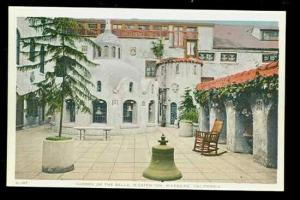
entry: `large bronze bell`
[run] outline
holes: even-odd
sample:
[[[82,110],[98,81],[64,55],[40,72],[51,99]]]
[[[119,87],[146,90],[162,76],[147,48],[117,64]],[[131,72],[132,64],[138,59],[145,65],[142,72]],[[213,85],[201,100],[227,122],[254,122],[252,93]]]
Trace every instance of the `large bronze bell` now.
[[[164,181],[168,181],[175,180],[182,178],[182,174],[181,173],[177,168],[174,162],[174,148],[166,145],[167,141],[168,142],[165,138],[164,134],[162,134],[161,139],[161,140],[157,141],[161,144],[152,147],[152,157],[151,162],[149,166],[143,173],[143,177],[154,180]]]

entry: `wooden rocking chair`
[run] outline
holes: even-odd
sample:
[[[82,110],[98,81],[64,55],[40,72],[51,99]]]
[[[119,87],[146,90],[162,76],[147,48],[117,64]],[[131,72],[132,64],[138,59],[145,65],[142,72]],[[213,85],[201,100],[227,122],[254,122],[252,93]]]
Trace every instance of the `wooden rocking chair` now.
[[[223,121],[218,120],[216,119],[215,121],[212,129],[211,132],[197,131],[196,130],[195,138],[195,142],[193,151],[201,152],[201,154],[208,154],[212,152],[215,152],[215,155],[217,155],[218,147],[218,141],[223,125]]]

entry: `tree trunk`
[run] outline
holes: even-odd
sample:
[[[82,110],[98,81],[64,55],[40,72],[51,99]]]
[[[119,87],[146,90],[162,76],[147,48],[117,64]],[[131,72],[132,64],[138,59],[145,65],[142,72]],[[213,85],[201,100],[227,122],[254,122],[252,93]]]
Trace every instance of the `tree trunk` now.
[[[62,127],[63,115],[64,101],[64,96],[63,92],[62,93],[61,106],[60,114],[60,118],[59,133],[59,137],[61,137],[62,133]],[[64,86],[65,76],[63,76],[62,87],[62,92],[63,90],[64,92]]]

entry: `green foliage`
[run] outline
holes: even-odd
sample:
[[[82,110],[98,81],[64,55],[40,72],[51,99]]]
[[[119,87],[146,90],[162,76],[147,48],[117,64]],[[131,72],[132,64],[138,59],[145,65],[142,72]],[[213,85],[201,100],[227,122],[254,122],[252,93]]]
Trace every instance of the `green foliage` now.
[[[179,109],[181,114],[180,117],[181,120],[188,120],[193,122],[196,123],[198,122],[198,113],[196,107],[193,102],[193,98],[191,94],[191,89],[186,87],[184,95],[182,96],[183,100],[180,103]]]
[[[195,108],[191,110],[183,113],[180,118],[181,118],[181,121],[190,121],[194,123],[198,123],[198,113],[196,108]]]
[[[96,97],[91,94],[87,86],[94,86],[92,82],[90,81],[91,75],[87,67],[95,67],[97,64],[89,60],[84,53],[80,51],[76,45],[76,43],[88,45],[99,50],[100,47],[91,40],[89,38],[79,35],[79,26],[75,20],[70,18],[56,18],[34,17],[28,17],[27,20],[32,28],[36,31],[36,35],[31,37],[21,38],[22,48],[31,47],[29,52],[23,51],[22,53],[29,56],[31,60],[44,54],[45,58],[43,63],[40,62],[18,67],[18,70],[23,71],[28,71],[42,67],[44,67],[48,69],[43,80],[39,82],[35,83],[38,89],[32,93],[39,98],[39,101],[48,105],[47,116],[56,112],[61,112],[61,119],[62,117],[62,110],[65,98],[69,98],[73,100],[77,109],[83,112],[90,112],[90,108],[85,105],[86,100],[94,100]],[[40,49],[43,45],[42,52],[33,50],[32,46],[33,40],[35,49]],[[61,124],[59,134],[61,136]]]
[[[157,41],[159,42],[152,42],[152,46],[153,45],[151,49],[153,53],[156,57],[156,58],[161,59],[163,57],[164,51],[164,47],[162,38],[161,38]]]
[[[219,88],[211,89],[207,90],[195,91],[194,94],[196,102],[201,105],[205,105],[212,102],[216,103],[220,102],[231,101],[237,106],[237,102],[245,102],[254,96],[254,97],[263,99],[264,103],[271,103],[269,102],[275,103],[277,102],[278,92],[278,75],[267,77],[260,76],[258,75],[255,79],[244,83],[238,84],[232,84]]]
[[[72,138],[73,137],[60,136],[62,137],[58,136],[50,136],[46,138],[46,140],[55,141],[60,141],[71,140]]]

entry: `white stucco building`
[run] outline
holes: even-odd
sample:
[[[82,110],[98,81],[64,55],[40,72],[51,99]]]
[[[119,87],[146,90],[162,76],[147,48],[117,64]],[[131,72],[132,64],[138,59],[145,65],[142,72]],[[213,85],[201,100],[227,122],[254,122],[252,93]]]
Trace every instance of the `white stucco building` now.
[[[91,80],[96,87],[90,88],[92,93],[99,99],[93,102],[86,102],[91,109],[92,114],[84,114],[75,110],[67,109],[67,104],[73,102],[69,101],[64,107],[63,127],[86,126],[112,126],[115,133],[138,132],[152,131],[159,125],[173,126],[179,115],[178,108],[186,87],[195,88],[198,83],[246,70],[278,58],[278,28],[217,25],[212,23],[205,23],[197,21],[169,21],[113,20],[79,19],[78,22],[83,25],[82,34],[91,38],[101,47],[101,52],[82,44],[76,44],[81,51],[85,53],[89,59],[99,65],[91,70]],[[28,72],[18,72],[17,79],[17,92],[18,96],[17,109],[17,126],[22,127],[40,123],[46,120],[45,108],[36,107],[36,117],[27,117],[26,112],[27,105],[33,105],[21,97],[35,89],[32,84],[42,79],[45,71],[50,70],[46,65],[42,70],[38,69]],[[17,29],[21,38],[36,34],[29,27],[24,18],[18,18]],[[163,37],[164,49],[163,59],[159,61],[154,55],[151,49],[152,43]],[[17,65],[21,65],[32,62],[19,53]]]

